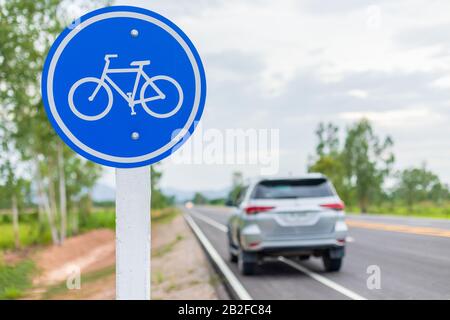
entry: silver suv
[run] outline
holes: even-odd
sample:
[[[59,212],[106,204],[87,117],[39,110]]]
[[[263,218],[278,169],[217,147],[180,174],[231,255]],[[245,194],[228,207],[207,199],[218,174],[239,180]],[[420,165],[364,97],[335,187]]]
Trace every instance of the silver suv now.
[[[345,221],[344,205],[329,180],[321,174],[309,174],[301,177],[258,179],[243,187],[237,198],[232,204],[236,207],[228,222],[229,255],[232,262],[237,262],[241,273],[247,275],[253,274],[257,265],[265,256],[293,256],[302,259],[307,259],[312,255],[323,259],[325,270],[330,271],[336,271],[340,270],[345,252],[345,243],[348,230]]]

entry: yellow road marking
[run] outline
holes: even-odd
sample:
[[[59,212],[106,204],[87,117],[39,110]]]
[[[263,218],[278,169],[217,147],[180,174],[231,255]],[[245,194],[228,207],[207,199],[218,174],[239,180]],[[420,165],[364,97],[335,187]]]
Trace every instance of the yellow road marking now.
[[[450,230],[441,229],[428,227],[421,227],[402,225],[395,225],[382,223],[361,221],[357,220],[353,220],[347,219],[346,221],[348,226],[358,228],[372,229],[379,230],[406,233],[431,236],[444,237],[450,238]]]

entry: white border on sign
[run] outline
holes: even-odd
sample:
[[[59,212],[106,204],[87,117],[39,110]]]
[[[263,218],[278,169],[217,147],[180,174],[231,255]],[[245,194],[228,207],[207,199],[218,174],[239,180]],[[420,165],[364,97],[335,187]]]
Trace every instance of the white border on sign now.
[[[167,151],[178,143],[189,130],[195,119],[199,107],[201,96],[201,81],[199,68],[194,55],[188,45],[178,33],[165,23],[153,17],[138,13],[132,12],[121,11],[119,12],[111,12],[97,15],[83,22],[70,32],[61,42],[55,52],[50,63],[47,79],[47,95],[51,113],[60,128],[67,137],[79,148],[89,154],[98,158],[108,161],[122,163],[133,163],[146,161],[156,157]],[[56,108],[53,95],[53,82],[54,74],[57,62],[64,49],[72,38],[83,29],[91,24],[105,19],[114,18],[122,18],[120,17],[134,18],[146,21],[155,24],[173,36],[185,51],[193,68],[195,79],[195,94],[193,107],[190,115],[185,125],[171,141],[159,149],[145,155],[134,157],[119,157],[106,154],[95,150],[87,146],[77,139],[66,126],[59,115]]]

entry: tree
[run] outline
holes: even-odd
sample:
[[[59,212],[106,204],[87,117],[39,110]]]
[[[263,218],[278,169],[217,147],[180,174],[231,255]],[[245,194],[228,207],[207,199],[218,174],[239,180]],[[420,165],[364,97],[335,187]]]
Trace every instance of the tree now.
[[[159,182],[162,176],[162,172],[157,169],[158,164],[153,164],[155,165],[150,166],[151,174],[151,208],[155,209],[159,209],[164,208],[173,204],[174,202],[174,197],[169,197],[163,194],[159,187]]]
[[[389,173],[394,160],[394,156],[391,150],[393,143],[392,139],[388,136],[381,140],[374,132],[370,123],[367,119],[363,119],[358,122],[347,129],[347,135],[342,153],[342,161],[343,161],[346,183],[353,189],[361,212],[367,212],[369,203],[381,192],[384,180]]]
[[[310,163],[308,166],[308,172],[318,172],[327,176],[332,182],[338,193],[346,203],[351,201],[349,191],[344,181],[345,173],[342,158],[342,153],[340,149],[340,143],[338,135],[339,133],[339,128],[335,125],[331,123],[325,124],[320,122],[315,132],[318,140],[316,148],[316,155],[310,158]]]
[[[243,176],[242,172],[238,171],[236,171],[232,173],[232,185],[229,193],[226,202],[230,204],[235,202],[243,186]]]
[[[78,156],[72,156],[72,151],[62,144],[65,165],[63,174],[65,178],[65,182],[67,198],[67,211],[70,217],[71,225],[70,233],[77,234],[79,229],[79,225],[85,223],[91,211],[92,197],[91,199],[92,190],[102,171],[101,167],[92,162]]]
[[[338,155],[339,151],[339,138],[338,136],[339,132],[339,128],[331,122],[325,125],[325,124],[321,122],[316,129],[315,133],[318,139],[318,143],[316,147],[316,154],[320,157],[328,155],[329,156],[333,156]]]
[[[67,6],[69,1],[51,0],[30,1],[26,0],[10,0],[1,2],[0,13],[0,122],[5,129],[3,138],[10,142],[19,153],[21,162],[27,166],[32,173],[38,194],[40,211],[45,212],[51,229],[53,242],[58,243],[65,238],[66,226],[67,198],[71,196],[68,191],[65,166],[77,156],[72,152],[63,151],[67,148],[63,146],[51,127],[46,117],[40,96],[40,75],[46,53],[58,33],[62,30],[64,23],[62,19],[70,14]],[[91,7],[101,4],[106,4],[106,1],[98,0],[85,3],[84,7]],[[61,215],[59,230],[56,224],[58,211]]]
[[[203,205],[201,204],[205,204],[209,201],[208,200],[204,195],[199,192],[196,192],[192,200],[193,203],[199,205],[197,204]]]
[[[20,208],[26,201],[29,197],[30,193],[30,185],[29,181],[17,177],[14,172],[15,171],[10,161],[6,160],[0,167],[0,177],[2,182],[3,182],[1,195],[6,198],[10,200],[10,205],[12,217],[13,230],[14,238],[14,244],[16,249],[20,248],[20,241],[19,218]]]
[[[422,201],[429,200],[439,203],[439,202],[448,197],[449,192],[447,187],[443,185],[437,175],[427,169],[425,163],[419,168],[412,168],[403,170],[397,174],[398,180],[394,194],[407,205],[411,212],[414,208],[415,204]]]
[[[341,156],[342,155],[338,154],[334,156],[330,155],[325,155],[320,157],[313,163],[308,166],[308,172],[313,172],[322,173],[330,179],[339,195],[345,203],[350,203],[352,199],[351,198],[351,191],[348,186],[345,182],[345,171]]]

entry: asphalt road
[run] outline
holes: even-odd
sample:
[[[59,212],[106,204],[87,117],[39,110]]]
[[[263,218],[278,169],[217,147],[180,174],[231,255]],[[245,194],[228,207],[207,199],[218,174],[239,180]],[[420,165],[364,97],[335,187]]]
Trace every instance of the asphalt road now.
[[[364,217],[348,215],[347,220],[350,226],[346,257],[341,271],[336,273],[327,273],[323,271],[321,259],[315,258],[303,262],[288,260],[265,263],[259,266],[257,274],[253,276],[241,276],[236,265],[227,260],[226,222],[230,212],[228,208],[196,207],[185,211],[194,221],[248,293],[254,299],[384,299],[450,299],[450,222],[416,218]],[[381,289],[368,289],[367,282],[369,277],[368,266],[379,266]]]

